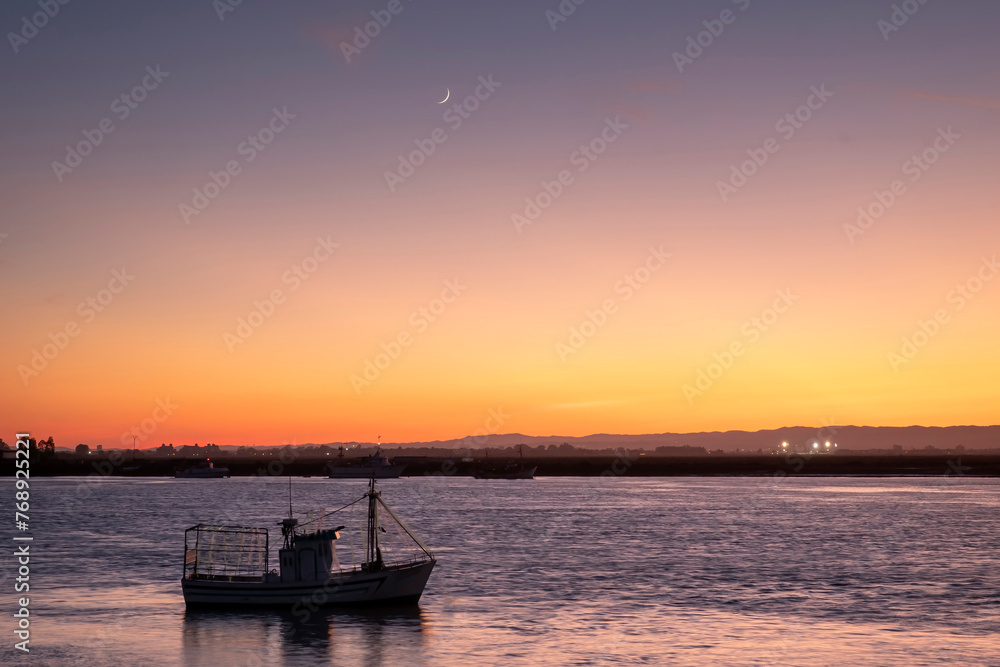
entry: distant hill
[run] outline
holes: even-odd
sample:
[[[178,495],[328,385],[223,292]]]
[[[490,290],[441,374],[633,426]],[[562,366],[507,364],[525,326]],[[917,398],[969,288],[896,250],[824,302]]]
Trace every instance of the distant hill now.
[[[770,450],[787,440],[792,446],[805,446],[814,440],[836,442],[839,449],[856,450],[889,449],[898,444],[906,451],[925,448],[952,449],[962,445],[967,449],[1000,449],[1000,425],[992,426],[906,427],[833,426],[823,428],[809,427],[787,427],[769,430],[629,435],[625,434],[595,434],[581,437],[561,436],[534,436],[515,433],[423,442],[381,443],[384,448],[480,449],[484,447],[508,447],[519,444],[535,446],[566,443],[579,449],[640,448],[651,450],[661,446],[678,447],[702,447],[707,450],[744,451]],[[327,443],[332,447],[373,447],[375,443]]]
[[[1000,425],[992,426],[906,427],[835,426],[817,428],[800,426],[758,431],[742,431],[642,434],[595,434],[579,437],[554,435],[536,436],[514,433],[421,442],[382,442],[383,449],[426,450],[481,450],[485,448],[505,448],[523,444],[534,447],[566,444],[582,450],[642,449],[652,451],[659,447],[703,449],[707,451],[744,452],[770,451],[786,440],[792,449],[803,449],[817,439],[823,445],[828,440],[837,444],[839,450],[859,451],[891,449],[897,445],[908,451],[924,449],[928,447],[953,450],[961,446],[968,450],[1000,449]],[[329,447],[335,450],[341,446],[350,451],[375,449],[377,442],[354,442],[306,443],[298,447]],[[239,447],[235,445],[221,445],[220,450],[233,453]],[[71,453],[73,448],[56,447],[57,452]],[[254,445],[258,449],[268,449],[268,446]]]

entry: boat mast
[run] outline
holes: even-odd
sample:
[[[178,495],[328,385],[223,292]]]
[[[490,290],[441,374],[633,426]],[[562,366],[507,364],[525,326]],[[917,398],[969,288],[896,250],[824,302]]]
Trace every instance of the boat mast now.
[[[292,502],[291,475],[289,475],[289,516],[280,523],[282,532],[284,549],[292,548],[294,541],[294,530],[299,521],[293,517]]]
[[[369,571],[377,571],[383,568],[381,551],[378,545],[378,511],[377,506],[380,494],[375,489],[375,473],[373,469],[369,490],[367,494],[369,501],[367,530],[368,534],[366,559]]]

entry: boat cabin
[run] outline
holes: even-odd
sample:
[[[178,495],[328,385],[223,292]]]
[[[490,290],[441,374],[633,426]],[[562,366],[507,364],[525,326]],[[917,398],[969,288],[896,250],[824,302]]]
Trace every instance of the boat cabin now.
[[[334,542],[340,538],[339,529],[329,529],[309,533],[293,535],[290,544],[278,551],[281,581],[287,583],[291,582],[323,580],[327,579],[335,568],[340,569],[336,556]]]

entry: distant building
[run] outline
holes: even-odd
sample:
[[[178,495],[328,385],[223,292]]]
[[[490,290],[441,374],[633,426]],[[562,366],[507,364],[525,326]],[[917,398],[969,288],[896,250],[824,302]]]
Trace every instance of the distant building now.
[[[183,457],[200,457],[205,453],[197,442],[194,446],[188,445],[181,446],[177,452],[177,455]]]
[[[154,450],[154,455],[159,456],[172,456],[175,454],[174,447],[171,442],[169,445],[163,444]]]
[[[90,449],[87,444],[78,444],[75,449],[75,454],[83,456],[89,455]]]

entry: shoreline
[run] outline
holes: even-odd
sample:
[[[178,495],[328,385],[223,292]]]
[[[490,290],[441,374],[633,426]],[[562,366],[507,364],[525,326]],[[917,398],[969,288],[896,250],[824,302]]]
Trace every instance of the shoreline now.
[[[809,454],[771,455],[722,455],[669,457],[623,453],[619,456],[525,457],[524,467],[537,467],[536,477],[793,477],[1000,477],[1000,454],[881,455]],[[34,457],[31,463],[32,477],[95,476],[173,478],[175,471],[197,464],[205,459],[158,459],[146,458],[115,460],[109,457],[55,457]],[[328,459],[297,457],[226,457],[212,459],[218,466],[228,468],[232,477],[263,476],[327,477]],[[405,457],[404,478],[430,476],[465,477],[486,463],[482,458]],[[6,459],[0,462],[0,476],[14,477],[14,460]],[[503,465],[508,459],[490,458],[491,465]]]

